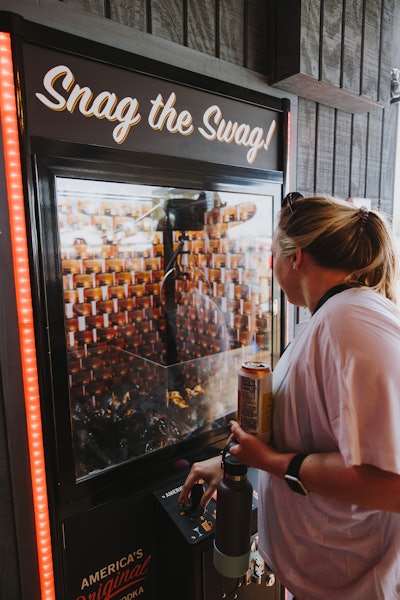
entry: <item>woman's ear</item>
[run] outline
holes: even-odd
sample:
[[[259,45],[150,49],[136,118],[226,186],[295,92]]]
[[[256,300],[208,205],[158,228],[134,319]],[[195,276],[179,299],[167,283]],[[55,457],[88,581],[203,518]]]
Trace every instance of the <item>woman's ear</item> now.
[[[293,256],[293,260],[292,267],[294,270],[297,270],[300,266],[302,259],[302,252],[300,248],[298,248],[297,247],[296,252]]]

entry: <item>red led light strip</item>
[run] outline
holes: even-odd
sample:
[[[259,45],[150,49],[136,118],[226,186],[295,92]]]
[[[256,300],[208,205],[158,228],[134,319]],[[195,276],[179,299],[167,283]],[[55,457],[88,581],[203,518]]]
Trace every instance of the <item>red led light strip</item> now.
[[[0,32],[0,120],[3,136],[5,171],[10,220],[11,239],[20,342],[23,381],[26,411],[35,520],[41,594],[42,600],[55,600],[54,580],[45,468],[36,355],[27,245],[18,128],[10,34]]]

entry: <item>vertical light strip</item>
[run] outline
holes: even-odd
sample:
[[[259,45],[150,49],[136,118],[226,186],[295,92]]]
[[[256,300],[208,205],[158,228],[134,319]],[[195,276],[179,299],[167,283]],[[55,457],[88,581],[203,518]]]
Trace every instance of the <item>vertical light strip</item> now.
[[[0,119],[3,136],[6,182],[10,219],[11,241],[15,282],[23,381],[26,412],[35,521],[41,592],[41,600],[55,600],[54,579],[44,456],[35,342],[32,303],[30,283],[21,167],[17,116],[10,34],[0,32]]]
[[[291,154],[292,150],[291,143],[291,113],[289,110],[287,113],[287,146],[286,169],[286,175],[285,179],[287,183],[286,188],[286,193],[293,191],[292,189],[291,174]]]
[[[285,305],[284,316],[285,314],[284,333],[284,346],[285,348],[294,337],[296,321],[297,323],[298,308],[294,308],[290,306],[285,295],[284,301]],[[293,191],[291,177],[291,154],[292,150],[291,127],[291,113],[289,109],[287,113],[287,129],[286,133],[287,137],[287,151],[286,162],[285,187],[284,194]]]

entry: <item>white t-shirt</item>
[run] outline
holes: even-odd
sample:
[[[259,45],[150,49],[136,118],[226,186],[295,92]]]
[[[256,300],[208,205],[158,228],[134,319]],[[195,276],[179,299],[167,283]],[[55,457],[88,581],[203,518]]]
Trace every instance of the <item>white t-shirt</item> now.
[[[365,288],[351,288],[331,297],[315,314],[282,356],[273,374],[274,397],[273,412],[273,430],[274,446],[281,451],[304,453],[340,451],[347,466],[370,464],[382,469],[400,474],[400,313],[395,306],[380,295]],[[400,600],[400,514],[370,510],[325,498],[315,493],[303,496],[290,490],[285,481],[260,470],[259,475],[259,543],[261,554],[283,584],[300,600]]]

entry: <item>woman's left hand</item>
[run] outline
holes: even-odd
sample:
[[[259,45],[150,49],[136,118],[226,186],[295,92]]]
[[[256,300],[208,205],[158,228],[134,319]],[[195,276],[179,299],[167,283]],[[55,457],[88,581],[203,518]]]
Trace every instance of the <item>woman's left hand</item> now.
[[[231,429],[231,439],[237,441],[237,445],[232,446],[229,451],[231,455],[236,457],[241,463],[249,467],[260,469],[265,469],[276,452],[262,440],[256,436],[245,432],[236,421],[231,421],[229,425]]]

